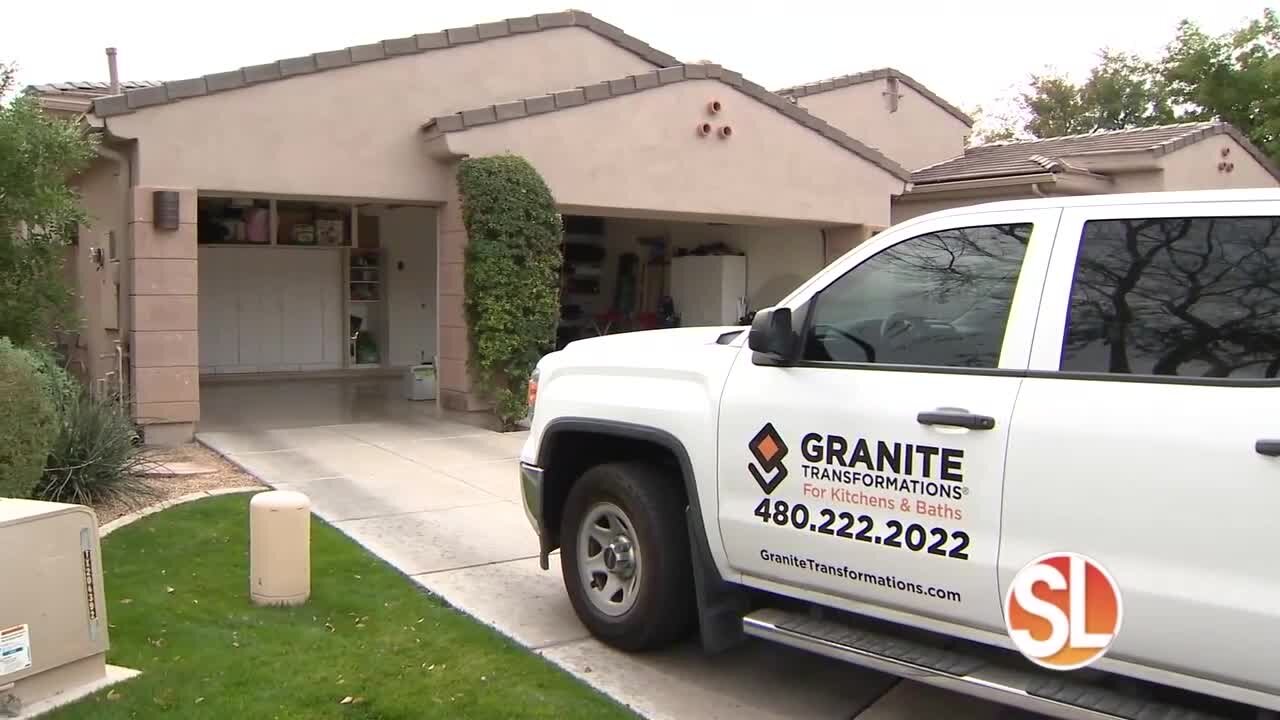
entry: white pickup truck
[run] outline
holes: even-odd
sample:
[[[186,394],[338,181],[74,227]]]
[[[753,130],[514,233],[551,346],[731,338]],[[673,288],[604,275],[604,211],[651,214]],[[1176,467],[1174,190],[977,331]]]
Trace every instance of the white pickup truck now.
[[[936,213],[893,226],[830,265],[745,328],[689,328],[623,334],[581,341],[543,358],[530,387],[535,410],[520,466],[524,504],[541,541],[542,564],[559,547],[566,590],[579,618],[604,643],[635,651],[667,646],[697,629],[709,652],[751,635],[1049,715],[1071,718],[1271,717],[1280,704],[1280,496],[1280,191],[1262,189],[1056,198],[989,204]],[[1019,571],[1051,553],[1079,553],[1107,576],[1041,575],[1017,582]],[[1033,657],[1013,639],[1019,622],[1034,645],[1062,651]]]

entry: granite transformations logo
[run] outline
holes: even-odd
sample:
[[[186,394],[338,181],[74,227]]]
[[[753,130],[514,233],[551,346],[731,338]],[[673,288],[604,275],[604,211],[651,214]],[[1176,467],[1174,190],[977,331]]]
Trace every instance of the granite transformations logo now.
[[[787,476],[788,472],[783,462],[789,450],[781,436],[771,423],[766,423],[750,442],[748,446],[756,462],[747,464],[749,471],[766,495],[771,494]]]

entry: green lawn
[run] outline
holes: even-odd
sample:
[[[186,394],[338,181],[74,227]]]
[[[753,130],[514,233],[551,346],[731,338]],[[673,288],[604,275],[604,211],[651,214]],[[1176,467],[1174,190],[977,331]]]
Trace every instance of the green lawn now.
[[[473,718],[634,718],[628,711],[539,658],[417,589],[412,583],[319,520],[312,522],[312,600],[296,609],[256,608],[247,598],[247,495],[232,495],[186,504],[146,518],[106,537],[104,547],[112,663],[142,670],[142,676],[51,714],[54,719],[192,718],[229,719],[356,718],[360,719]]]

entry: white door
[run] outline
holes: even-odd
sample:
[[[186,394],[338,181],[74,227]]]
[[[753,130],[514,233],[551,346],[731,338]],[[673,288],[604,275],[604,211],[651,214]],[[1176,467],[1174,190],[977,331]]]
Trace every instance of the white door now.
[[[718,479],[720,527],[729,561],[749,585],[753,578],[811,589],[857,608],[861,602],[889,606],[983,629],[1001,628],[996,571],[1004,456],[1015,397],[1026,365],[1043,272],[1058,210],[975,214],[957,220],[920,222],[883,236],[787,302],[803,326],[803,361],[792,367],[757,366],[749,349],[739,353],[722,399]]]
[[[1280,337],[1280,207],[1275,203],[1197,203],[1065,210],[1037,328],[1031,366],[1036,371],[1024,383],[1014,415],[1007,469],[999,584],[1006,589],[1020,566],[1045,552],[1082,552],[1104,565],[1119,585],[1124,613],[1120,631],[1103,662],[1128,660],[1175,670],[1210,667],[1218,677],[1272,692],[1280,691],[1280,575],[1273,556],[1280,545],[1280,458]]]
[[[401,208],[382,215],[381,232],[385,261],[384,276],[388,314],[389,363],[401,367],[432,361],[436,351],[436,269],[435,210],[427,208]]]

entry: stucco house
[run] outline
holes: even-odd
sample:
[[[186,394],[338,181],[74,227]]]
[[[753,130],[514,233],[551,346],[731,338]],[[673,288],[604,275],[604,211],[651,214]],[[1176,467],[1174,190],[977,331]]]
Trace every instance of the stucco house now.
[[[648,274],[630,303],[646,310],[677,288],[662,286],[661,271],[686,254],[704,259],[728,248],[743,259],[708,304],[746,311],[775,301],[840,251],[890,223],[890,199],[904,190],[910,174],[902,165],[803,108],[718,64],[685,64],[585,12],[566,11],[403,37],[172,82],[122,85],[117,93],[83,83],[33,87],[52,111],[79,112],[101,138],[100,159],[77,181],[94,221],[80,232],[74,265],[86,320],[75,349],[91,379],[122,369],[151,442],[186,441],[200,418],[201,385],[246,373],[385,372],[437,358],[440,399],[448,407],[477,410],[484,403],[472,392],[463,306],[463,253],[467,240],[454,179],[458,161],[468,156],[513,152],[528,158],[545,177],[569,221],[577,274],[565,294],[577,310],[567,321],[602,331],[612,324],[618,257],[635,254]],[[699,299],[677,300],[676,314],[697,317]]]
[[[80,118],[99,138],[99,157],[77,181],[92,221],[81,229],[68,266],[81,296],[84,329],[67,343],[73,360],[91,382],[127,384],[149,443],[189,440],[201,416],[201,388],[230,379],[391,376],[416,363],[436,362],[441,405],[466,411],[486,407],[471,387],[464,309],[464,253],[468,240],[454,180],[463,158],[509,152],[527,157],[547,181],[567,221],[560,339],[665,324],[726,324],[776,301],[826,264],[899,218],[931,206],[968,203],[1005,193],[994,177],[1019,176],[1023,193],[1105,186],[1111,153],[1089,157],[1040,147],[1034,160],[972,171],[965,164],[1001,151],[964,149],[973,120],[897,69],[878,70],[773,92],[716,63],[685,64],[587,13],[567,10],[391,39],[171,82],[61,83],[29,87],[48,111]],[[1204,149],[1129,152],[1153,167],[1132,174],[1192,176],[1227,147],[1231,182],[1274,182],[1274,172],[1225,129]],[[1189,160],[1171,171],[1154,166],[1185,156]]]
[[[994,200],[1081,194],[1270,187],[1280,186],[1280,168],[1229,123],[1201,122],[1058,137],[1032,141],[997,143],[967,148],[961,154],[913,170],[909,191],[894,199],[892,217],[895,222],[938,210]]]
[[[886,154],[905,167],[912,170],[955,158],[964,153],[974,122],[972,118],[913,78],[895,68],[883,68],[780,89],[776,92]]]

